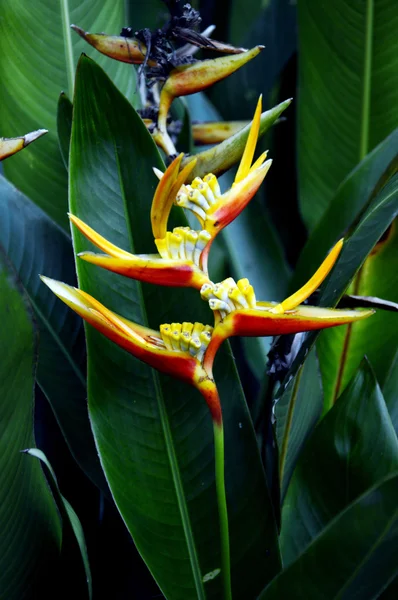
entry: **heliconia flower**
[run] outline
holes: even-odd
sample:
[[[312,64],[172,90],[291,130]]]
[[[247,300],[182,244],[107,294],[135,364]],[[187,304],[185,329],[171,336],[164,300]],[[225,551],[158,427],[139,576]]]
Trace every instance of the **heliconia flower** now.
[[[158,331],[137,324],[111,311],[87,293],[64,283],[42,276],[42,280],[53,292],[60,299],[92,326],[116,344],[137,358],[154,368],[186,382],[197,388],[207,401],[214,423],[221,423],[221,409],[217,391],[214,381],[208,377],[203,367],[203,357],[211,339],[213,327],[199,323],[180,323],[163,324]]]
[[[159,105],[158,122],[157,126],[159,131],[165,140],[169,138],[167,131],[167,117],[174,98],[195,93],[203,90],[233,73],[257,55],[265,47],[261,46],[256,46],[250,50],[240,53],[178,66],[171,71],[163,86],[161,91]],[[170,139],[170,148],[174,147]]]
[[[78,255],[81,259],[106,269],[137,280],[167,286],[201,288],[203,284],[209,281],[207,270],[207,263],[202,260],[203,254],[212,236],[206,231],[195,231],[187,227],[175,227],[172,232],[167,231],[167,224],[170,211],[177,192],[195,164],[195,160],[190,162],[179,172],[182,154],[173,161],[163,175],[159,170],[158,174],[161,178],[156,190],[152,204],[151,219],[155,244],[160,254],[132,254],[116,246],[95,231],[75,215],[69,215],[71,221],[90,241],[105,253],[82,252]]]
[[[119,61],[131,64],[141,64],[145,61],[146,49],[144,44],[135,39],[121,36],[113,36],[102,33],[96,34],[86,32],[81,28],[75,25],[71,25],[71,28],[81,37],[101,53],[109,57]],[[149,66],[156,66],[153,60],[148,61]]]
[[[18,152],[37,139],[42,136],[49,132],[44,129],[39,129],[23,136],[12,138],[0,138],[0,161],[1,161]]]
[[[182,186],[176,198],[176,204],[193,212],[200,222],[202,229],[210,233],[212,241],[218,233],[238,216],[255,194],[263,181],[272,163],[272,160],[265,160],[268,153],[264,152],[253,164],[253,158],[257,142],[260,124],[262,103],[260,96],[256,109],[251,128],[234,182],[230,189],[221,194],[220,187],[216,176],[210,173],[203,178],[196,177],[191,184]],[[206,249],[207,254],[210,248],[210,243]]]
[[[316,290],[326,277],[335,263],[342,248],[343,240],[340,240],[335,246],[311,279],[299,290],[281,303],[267,302],[258,302],[252,287],[247,279],[241,279],[236,283],[231,277],[218,284],[206,283],[201,290],[202,298],[208,302],[210,307],[215,313],[215,326],[211,341],[205,356],[205,365],[210,374],[215,354],[224,340],[232,336],[271,336],[296,333],[327,328],[346,324],[369,317],[375,311],[359,309],[355,310],[333,309],[309,306],[301,304]]]

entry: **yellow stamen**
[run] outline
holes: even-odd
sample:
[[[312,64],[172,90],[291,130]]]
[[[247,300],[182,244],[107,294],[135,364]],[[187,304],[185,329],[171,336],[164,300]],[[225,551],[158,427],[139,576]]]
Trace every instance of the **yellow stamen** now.
[[[212,236],[206,231],[194,231],[187,227],[178,227],[173,229],[173,232],[167,232],[163,239],[154,239],[159,253],[163,259],[182,260],[187,260],[191,261],[198,267],[200,267],[200,258],[203,251]]]
[[[278,314],[282,314],[286,311],[294,309],[303,302],[318,288],[328,275],[335,263],[342,249],[344,240],[340,239],[333,248],[322,264],[311,278],[305,285],[292,295],[270,310],[274,313]]]
[[[211,339],[213,328],[208,325],[205,326],[201,323],[191,323],[185,322],[181,324],[177,323],[167,324],[160,325],[160,334],[164,343],[168,350],[187,352],[194,356],[200,361],[202,360],[206,349]]]
[[[256,146],[260,127],[262,104],[262,95],[260,95],[255,112],[249,134],[238,170],[234,182],[238,183],[244,179],[248,174],[250,170]]]
[[[229,313],[238,310],[248,308],[255,308],[256,304],[256,300],[253,288],[247,279],[241,279],[236,283],[231,277],[217,284],[207,283],[203,285],[200,292],[203,299],[209,302],[210,308],[214,311],[220,311],[222,319]]]

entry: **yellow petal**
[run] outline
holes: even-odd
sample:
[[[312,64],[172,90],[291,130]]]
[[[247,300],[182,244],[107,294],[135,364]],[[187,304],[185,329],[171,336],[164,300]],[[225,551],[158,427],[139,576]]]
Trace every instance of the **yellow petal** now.
[[[107,240],[86,224],[80,219],[74,215],[68,214],[69,217],[72,222],[79,230],[90,241],[96,246],[112,257],[125,259],[130,260],[134,258],[134,255],[121,249]]]
[[[248,174],[251,167],[259,133],[262,107],[262,95],[260,95],[255,112],[243,155],[235,178],[235,183],[242,181]]]
[[[182,152],[169,166],[162,176],[156,189],[151,208],[151,219],[153,235],[155,239],[161,239],[166,237],[168,220],[170,212],[178,191],[186,180],[196,164],[196,159],[191,160],[179,173],[180,166],[183,156]]]
[[[316,272],[306,284],[296,292],[274,308],[273,312],[278,314],[292,309],[298,306],[312,294],[321,284],[330,272],[336,261],[342,249],[344,240],[340,239],[333,248]]]

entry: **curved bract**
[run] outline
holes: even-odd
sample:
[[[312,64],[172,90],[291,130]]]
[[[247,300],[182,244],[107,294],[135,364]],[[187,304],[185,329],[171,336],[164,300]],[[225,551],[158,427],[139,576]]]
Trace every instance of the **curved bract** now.
[[[45,129],[39,129],[23,136],[12,138],[0,138],[0,161],[4,160],[9,157],[18,152],[34,141],[49,132]]]

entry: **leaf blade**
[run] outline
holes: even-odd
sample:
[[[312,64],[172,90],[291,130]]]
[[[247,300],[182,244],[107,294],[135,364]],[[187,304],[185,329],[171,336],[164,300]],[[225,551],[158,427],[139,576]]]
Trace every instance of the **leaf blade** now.
[[[2,533],[0,540],[1,557],[0,586],[3,594],[12,600],[35,595],[46,597],[53,584],[48,576],[52,569],[57,568],[62,537],[61,524],[54,502],[39,465],[25,463],[26,459],[21,452],[25,446],[34,444],[32,409],[33,401],[34,372],[37,353],[37,336],[28,302],[0,245],[0,311],[3,321],[0,336],[0,383],[1,403],[0,412],[1,434],[0,438],[1,464],[0,518]]]
[[[84,41],[70,31],[67,23],[76,20],[82,24],[100,31],[106,28],[119,31],[124,23],[124,0],[89,1],[69,0],[55,3],[50,0],[45,0],[37,5],[34,12],[27,11],[23,0],[4,0],[2,7],[2,18],[0,22],[0,77],[2,84],[0,91],[0,127],[3,135],[14,135],[21,128],[38,123],[50,130],[45,139],[37,144],[35,150],[28,149],[9,164],[4,166],[5,175],[63,228],[68,229],[67,213],[67,177],[59,150],[56,135],[56,103],[60,92],[69,87],[70,94],[73,89],[73,73],[79,54],[83,51],[95,55],[95,50],[86,46]],[[125,93],[133,97],[135,86],[135,72],[126,65],[98,56],[100,62]]]

